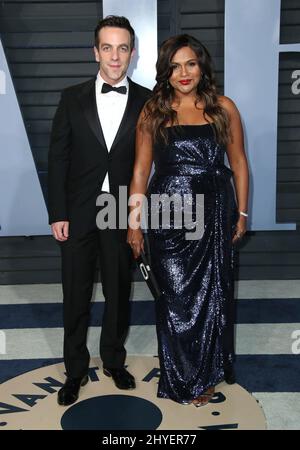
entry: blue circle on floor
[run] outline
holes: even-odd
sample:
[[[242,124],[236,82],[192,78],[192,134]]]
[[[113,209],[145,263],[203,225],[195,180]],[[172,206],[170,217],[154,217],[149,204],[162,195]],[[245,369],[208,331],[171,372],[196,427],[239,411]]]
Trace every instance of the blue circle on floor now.
[[[92,398],[78,402],[68,409],[63,415],[61,419],[61,425],[63,430],[130,430],[147,429],[154,430],[158,428],[162,420],[162,414],[159,408],[151,402],[142,398],[124,395],[107,395]]]

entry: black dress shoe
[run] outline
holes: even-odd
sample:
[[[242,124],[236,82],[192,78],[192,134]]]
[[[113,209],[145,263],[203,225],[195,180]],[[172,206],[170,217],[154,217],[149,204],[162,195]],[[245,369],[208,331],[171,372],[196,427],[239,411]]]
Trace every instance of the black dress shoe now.
[[[103,373],[107,376],[112,378],[116,386],[120,389],[127,389],[125,390],[133,389],[136,387],[135,380],[133,376],[123,367],[124,368],[103,368]]]
[[[224,370],[224,378],[227,384],[235,384],[236,382],[235,374],[234,371],[233,367],[225,367]]]
[[[59,405],[67,406],[72,404],[78,399],[80,387],[81,387],[87,384],[88,380],[88,376],[87,375],[82,378],[77,378],[67,377],[67,378],[63,386],[59,391],[58,394],[57,401]]]

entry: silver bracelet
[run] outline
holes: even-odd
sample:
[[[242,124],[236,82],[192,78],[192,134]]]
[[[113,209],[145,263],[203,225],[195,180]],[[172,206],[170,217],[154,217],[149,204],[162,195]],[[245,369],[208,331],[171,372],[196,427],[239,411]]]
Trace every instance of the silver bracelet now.
[[[245,217],[248,217],[248,214],[242,211],[239,211],[239,214]]]

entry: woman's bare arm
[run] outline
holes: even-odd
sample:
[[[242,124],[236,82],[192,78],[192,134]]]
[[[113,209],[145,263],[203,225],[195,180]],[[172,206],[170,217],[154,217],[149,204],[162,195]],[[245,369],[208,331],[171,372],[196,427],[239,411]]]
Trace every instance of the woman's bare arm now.
[[[227,112],[229,116],[230,121],[231,139],[227,145],[226,151],[231,168],[233,172],[233,178],[237,200],[238,210],[247,213],[248,209],[249,176],[249,172],[246,154],[244,147],[244,140],[243,129],[238,109],[232,100],[227,97],[220,97],[220,103]],[[240,216],[236,229],[240,233],[244,234],[246,231],[247,218],[241,215]]]
[[[131,246],[135,257],[139,256],[142,247],[143,250],[143,238],[140,226],[142,206],[144,197],[146,193],[153,160],[152,138],[151,134],[146,125],[144,111],[142,111],[138,121],[136,133],[136,145],[134,169],[133,170],[133,175],[130,186],[130,210],[129,225],[127,237],[127,241]]]

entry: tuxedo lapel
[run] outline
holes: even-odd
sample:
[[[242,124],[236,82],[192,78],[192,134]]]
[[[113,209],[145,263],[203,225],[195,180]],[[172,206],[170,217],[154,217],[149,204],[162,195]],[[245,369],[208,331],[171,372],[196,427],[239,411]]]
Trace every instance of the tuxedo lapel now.
[[[113,142],[110,151],[110,155],[114,152],[119,141],[126,136],[126,135],[133,123],[136,118],[136,114],[138,106],[137,102],[135,102],[135,90],[134,85],[128,77],[129,84],[129,88],[128,99],[124,114],[119,127],[117,133]]]
[[[84,114],[87,120],[90,127],[100,143],[107,151],[107,148],[97,110],[96,98],[95,79],[93,79],[90,84],[86,85],[82,91],[79,95],[79,101],[83,109]]]

